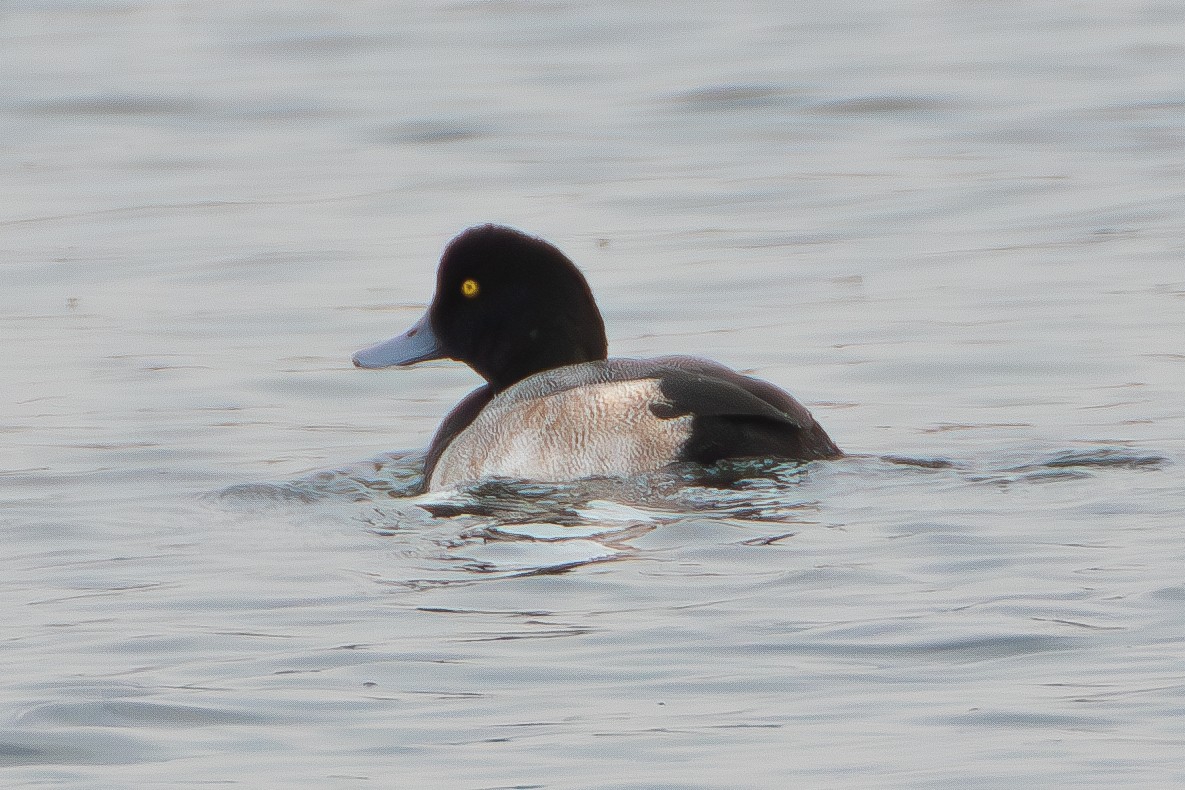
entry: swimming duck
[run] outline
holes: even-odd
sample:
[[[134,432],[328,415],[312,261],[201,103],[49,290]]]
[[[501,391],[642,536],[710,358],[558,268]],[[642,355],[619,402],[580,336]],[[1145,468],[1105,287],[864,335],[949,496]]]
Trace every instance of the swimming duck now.
[[[763,457],[803,461],[839,457],[842,453],[807,409],[780,388],[705,359],[678,355],[649,359],[608,359],[604,324],[586,280],[573,263],[553,244],[505,226],[487,225],[467,229],[448,244],[439,264],[436,292],[426,314],[403,334],[355,353],[352,363],[361,368],[385,368],[447,358],[466,363],[487,382],[467,396],[444,418],[427,451],[424,480],[429,491],[461,486],[492,477],[565,482],[585,477],[630,477],[680,461],[708,464],[727,458]]]

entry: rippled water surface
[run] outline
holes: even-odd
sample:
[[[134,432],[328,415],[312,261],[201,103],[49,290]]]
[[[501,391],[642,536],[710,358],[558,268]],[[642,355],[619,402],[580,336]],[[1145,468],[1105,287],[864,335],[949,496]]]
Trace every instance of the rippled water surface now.
[[[0,783],[7,787],[787,788],[1167,787],[1185,780],[1185,87],[1185,8],[1176,3],[856,3],[789,5],[480,2],[291,4],[16,0],[0,4],[0,362],[0,527],[5,555],[0,580]],[[802,466],[752,463],[561,486],[503,482],[445,494],[414,495],[424,448],[439,419],[477,380],[455,363],[376,373],[353,370],[349,352],[407,327],[430,297],[438,251],[456,231],[480,221],[503,221],[554,240],[588,273],[618,356],[698,353],[775,382],[806,402],[850,457]]]

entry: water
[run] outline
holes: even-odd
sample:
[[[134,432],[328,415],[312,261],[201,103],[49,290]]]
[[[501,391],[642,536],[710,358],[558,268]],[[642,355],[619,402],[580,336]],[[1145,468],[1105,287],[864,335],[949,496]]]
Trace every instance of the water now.
[[[241,786],[472,788],[869,788],[1164,787],[1185,781],[1185,542],[1184,94],[1185,8],[1177,4],[867,4],[647,7],[623,3],[162,3],[13,1],[0,6],[0,232],[2,635],[0,774],[7,787]],[[553,240],[586,270],[618,356],[696,353],[753,372],[799,395],[852,457],[802,468],[763,466],[574,486],[496,484],[452,496],[408,497],[420,452],[442,416],[477,380],[455,364],[369,374],[350,368],[350,352],[407,326],[425,307],[441,246],[465,225],[502,220]]]

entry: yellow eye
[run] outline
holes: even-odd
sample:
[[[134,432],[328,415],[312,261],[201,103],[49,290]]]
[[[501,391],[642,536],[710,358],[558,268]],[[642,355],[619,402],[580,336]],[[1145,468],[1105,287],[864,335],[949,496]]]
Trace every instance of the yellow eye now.
[[[461,294],[467,298],[473,298],[477,296],[479,292],[479,285],[477,281],[473,279],[465,279],[461,285]]]

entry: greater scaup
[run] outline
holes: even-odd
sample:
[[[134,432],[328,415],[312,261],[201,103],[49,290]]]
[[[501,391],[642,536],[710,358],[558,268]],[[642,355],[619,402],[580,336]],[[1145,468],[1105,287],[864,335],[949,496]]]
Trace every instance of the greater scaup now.
[[[504,226],[488,225],[468,229],[449,243],[440,261],[435,296],[426,314],[403,334],[354,354],[353,363],[360,368],[378,368],[448,358],[466,363],[488,383],[466,396],[444,419],[427,452],[424,485],[432,491],[495,477],[563,481],[596,476],[631,476],[683,460],[706,465],[725,458],[764,457],[803,461],[839,457],[841,452],[807,410],[780,388],[703,359],[675,355],[653,359],[609,359],[603,323],[587,281],[563,252],[547,242]]]

